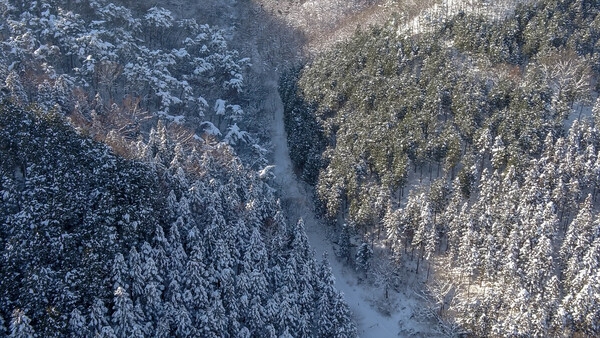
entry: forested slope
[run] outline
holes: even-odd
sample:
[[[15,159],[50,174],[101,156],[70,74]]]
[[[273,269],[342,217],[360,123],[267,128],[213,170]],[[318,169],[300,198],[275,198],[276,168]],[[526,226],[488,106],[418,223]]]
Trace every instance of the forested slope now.
[[[210,11],[197,19],[181,18],[166,8],[127,1],[0,1],[0,256],[0,337],[273,337],[356,336],[356,329],[342,296],[335,288],[327,260],[317,264],[307,241],[302,222],[286,224],[267,165],[268,148],[260,122],[265,119],[254,100],[262,88],[247,87],[249,60],[228,44],[236,33],[233,21],[229,27],[208,26],[202,20],[217,22]],[[234,11],[236,1],[221,4],[225,8]]]
[[[253,145],[266,136],[258,125],[262,117],[255,105],[248,104],[260,88],[249,87],[247,78],[250,60],[229,44],[235,33],[232,26],[211,26],[201,21],[210,19],[210,12],[204,12],[205,17],[192,18],[178,17],[171,11],[162,7],[137,4],[134,8],[103,0],[79,2],[54,0],[28,3],[17,1],[3,1],[0,5],[3,21],[0,27],[2,41],[0,74],[6,79],[6,89],[21,102],[35,101],[45,109],[58,109],[61,113],[76,117],[73,121],[84,126],[96,139],[104,140],[109,130],[119,131],[119,136],[131,139],[137,138],[140,131],[148,133],[147,114],[185,126],[200,137],[208,137],[240,147],[246,147],[244,154],[255,151],[254,157],[263,155]],[[235,11],[231,3],[226,9]]]
[[[419,31],[407,32],[405,23],[398,17],[382,26],[357,31],[353,38],[318,56],[302,70],[292,71],[282,78],[281,91],[284,100],[290,147],[295,164],[306,180],[314,183],[326,215],[349,223],[345,230],[387,235],[384,248],[400,266],[433,268],[434,274],[427,287],[437,317],[458,324],[463,331],[480,336],[595,336],[600,331],[600,270],[598,266],[600,231],[597,210],[600,162],[597,123],[600,111],[595,85],[598,78],[600,7],[593,1],[546,0],[522,3],[506,16],[492,19],[482,10],[450,15]],[[346,256],[353,251],[341,249]]]
[[[25,110],[5,100],[0,110],[1,178],[1,235],[2,274],[0,280],[2,331],[10,336],[96,336],[111,337],[153,336],[276,337],[283,334],[309,336],[351,336],[356,333],[346,306],[333,284],[328,263],[316,264],[308,245],[302,223],[286,225],[272,189],[253,172],[245,170],[228,145],[220,145],[186,156],[167,137],[163,126],[159,126],[146,144],[139,145],[146,162],[125,160],[115,155],[106,147],[76,133],[59,114]]]

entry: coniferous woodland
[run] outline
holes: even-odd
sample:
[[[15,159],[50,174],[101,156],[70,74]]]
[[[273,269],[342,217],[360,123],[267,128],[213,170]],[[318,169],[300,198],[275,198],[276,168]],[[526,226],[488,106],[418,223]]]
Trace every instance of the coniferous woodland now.
[[[309,247],[302,220],[288,225],[271,184],[263,136],[257,127],[260,116],[248,100],[254,93],[245,81],[250,60],[228,45],[231,32],[193,19],[182,19],[166,9],[133,2],[87,1],[22,1],[0,0],[0,78],[0,337],[353,337],[357,332],[341,294],[335,289],[328,261],[316,262]]]
[[[289,71],[282,77],[280,90],[284,102],[292,161],[307,182],[314,184],[325,215],[342,226],[339,246],[350,246],[346,232],[363,233],[366,239],[383,244],[379,249],[391,257],[399,274],[426,272],[426,288],[432,317],[455,324],[455,331],[475,336],[599,336],[600,330],[600,221],[598,215],[600,184],[600,102],[597,98],[600,58],[600,6],[597,1],[571,0],[523,1],[501,15],[491,14],[481,1],[479,7],[464,6],[416,25],[396,17],[381,26],[358,29],[352,38],[315,57],[303,68]],[[363,243],[357,251],[356,269],[376,272],[368,263],[373,253]],[[339,255],[351,257],[353,251],[341,248]]]
[[[288,222],[278,198],[269,164],[269,119],[262,104],[266,67],[294,64],[298,40],[263,13],[291,17],[299,27],[319,27],[306,36],[313,54],[305,63],[285,70],[279,84],[291,158],[300,177],[313,186],[320,213],[337,229],[336,257],[356,269],[359,280],[384,289],[385,299],[412,276],[428,305],[421,314],[439,322],[449,335],[483,336],[590,337],[600,335],[600,127],[600,3],[588,0],[424,1],[417,5],[401,0],[307,1],[203,1],[189,7],[178,1],[159,1],[156,5],[127,0],[50,0],[34,1],[0,0],[0,337],[354,337],[358,333],[326,259],[317,263],[309,246],[302,221]],[[369,17],[379,25],[359,28],[345,42],[330,43],[351,18]],[[330,49],[314,52],[321,36]],[[377,7],[389,20],[377,21]],[[394,312],[392,301],[379,310]]]

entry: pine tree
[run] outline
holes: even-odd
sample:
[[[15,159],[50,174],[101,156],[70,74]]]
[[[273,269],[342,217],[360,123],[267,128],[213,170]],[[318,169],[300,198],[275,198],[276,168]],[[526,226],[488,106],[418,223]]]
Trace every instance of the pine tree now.
[[[261,235],[257,227],[252,230],[250,238],[247,245],[243,259],[245,271],[254,271],[263,272],[267,270],[267,252]]]
[[[356,264],[358,271],[362,271],[366,274],[368,273],[371,263],[371,259],[373,255],[373,251],[368,243],[362,243],[359,248],[356,255]]]
[[[4,320],[2,316],[0,316],[0,337],[5,338],[7,335],[7,331],[5,325]]]
[[[219,337],[223,332],[227,332],[227,320],[225,310],[221,301],[222,300],[215,300],[208,309],[207,314],[211,314],[208,317],[208,324],[205,328],[201,328],[199,333],[201,336],[212,337]]]
[[[358,336],[356,327],[351,319],[352,315],[350,310],[344,299],[343,295],[338,292],[334,299],[333,304],[333,313],[335,317],[335,322],[334,331],[336,333],[332,336],[335,337],[341,338],[348,337],[356,337]]]
[[[383,225],[387,232],[387,242],[392,251],[392,255],[395,261],[399,261],[403,254],[403,250],[407,250],[406,235],[404,232],[405,228],[405,221],[402,215],[401,209],[393,210],[389,207],[382,221]]]
[[[567,283],[566,291],[566,295],[563,299],[563,306],[567,312],[570,320],[571,329],[575,331],[580,331],[588,334],[592,334],[597,331],[600,323],[598,319],[600,299],[598,295],[599,289],[598,278],[600,274],[600,264],[597,262],[600,257],[600,238],[596,238],[596,240],[586,249],[579,265],[575,268],[577,272],[573,273],[573,279]]]
[[[267,322],[271,323],[274,332],[279,332],[282,325],[278,322],[277,317],[280,311],[279,309],[280,305],[279,300],[276,293],[274,296],[268,299],[264,308],[265,312],[265,318]]]
[[[451,214],[445,217],[450,219],[448,226],[448,249],[451,254],[452,260],[456,261],[460,252],[460,244],[464,231],[464,225],[468,221],[469,215],[469,207],[468,203],[462,203],[462,197],[459,193],[455,192],[451,205],[455,207],[449,210],[449,214],[452,210],[459,211],[455,216]]]
[[[167,245],[166,251],[170,258],[169,262],[170,266],[170,274],[169,278],[174,279],[180,280],[185,268],[185,263],[188,258],[187,254],[184,249],[181,237],[179,231],[179,229],[183,222],[180,216],[175,223],[173,223],[169,232],[168,247]]]
[[[122,286],[129,287],[129,277],[130,275],[128,267],[123,255],[118,252],[114,259],[112,267],[112,280],[115,290]]]
[[[10,326],[10,333],[8,337],[13,338],[31,338],[36,337],[35,331],[31,326],[31,320],[27,316],[24,311],[19,309],[15,309],[12,314]]]
[[[340,232],[338,246],[339,244],[339,248],[338,255],[345,263],[350,263],[351,250],[350,245],[351,247],[350,236],[350,227],[344,223]]]
[[[571,222],[565,236],[564,240],[560,249],[560,257],[563,264],[562,268],[564,275],[564,280],[568,283],[574,280],[575,275],[577,274],[578,268],[585,251],[592,243],[594,234],[594,228],[592,216],[592,204],[591,197],[588,196],[575,219]]]
[[[259,296],[253,296],[250,302],[249,307],[248,314],[247,314],[249,330],[254,333],[258,335],[262,334],[265,327],[266,322],[266,312],[262,304],[261,300]]]
[[[543,301],[541,302],[540,313],[539,315],[542,323],[549,334],[556,333],[564,331],[563,318],[561,318],[561,314],[563,311],[560,306],[560,282],[557,275],[555,275],[546,281],[543,293]]]
[[[480,253],[478,249],[478,234],[473,224],[467,224],[467,229],[462,237],[461,242],[459,249],[459,260],[464,268],[467,278],[472,278],[476,276],[479,271],[478,267],[481,262],[480,257]]]
[[[86,333],[86,319],[76,307],[70,314],[68,329],[71,337],[85,337]]]
[[[101,299],[95,298],[89,316],[88,328],[87,332],[88,332],[93,336],[99,335],[103,332],[103,328],[108,326],[107,312],[108,312],[107,308],[105,307],[104,303]]]
[[[176,329],[175,333],[176,333],[178,337],[191,337],[195,336],[195,329],[192,324],[192,320],[190,314],[187,310],[184,305],[180,305],[176,312],[175,321]]]
[[[159,318],[163,315],[163,279],[160,275],[157,266],[153,257],[155,253],[154,249],[146,242],[144,242],[139,260],[143,261],[142,278],[144,282],[143,289],[143,296],[137,298],[142,300],[144,314],[146,312],[147,319],[152,323],[157,323]]]
[[[169,262],[167,256],[166,248],[168,247],[168,242],[164,234],[163,226],[157,224],[155,231],[153,240],[152,253],[152,258],[155,263],[158,270],[164,272],[168,271]]]
[[[201,243],[198,243],[194,248],[187,263],[185,284],[185,288],[191,293],[191,298],[188,304],[188,306],[192,313],[199,313],[206,310],[207,306],[209,287],[206,275],[205,265],[203,263],[204,256],[203,251],[200,247]],[[200,323],[195,323],[195,327],[199,327]],[[203,318],[200,316],[196,316],[196,318]]]
[[[142,324],[140,321],[140,314],[136,312],[133,303],[130,298],[129,294],[122,286],[117,286],[114,295],[114,307],[112,317],[112,321],[114,325],[115,333],[117,337],[143,337]]]
[[[134,246],[130,249],[128,258],[130,259],[128,265],[129,267],[129,280],[131,280],[132,297],[135,298],[139,297],[143,294],[143,290],[147,282],[144,279],[144,273],[142,270],[142,264],[140,255]]]
[[[280,329],[288,328],[292,332],[299,332],[299,324],[298,322],[301,317],[297,307],[294,301],[297,296],[294,290],[284,285],[282,289],[278,292],[276,296],[276,301],[278,304],[279,311],[277,315],[277,321],[280,325]]]
[[[311,259],[310,247],[307,236],[306,237],[305,227],[303,219],[299,219],[294,228],[293,226],[291,235],[292,241],[291,245],[292,249],[292,253],[299,264],[303,264]]]
[[[317,327],[317,334],[320,336],[345,337],[352,337],[356,336],[356,330],[350,318],[350,312],[342,297],[334,287],[334,278],[325,253],[319,268],[317,283],[315,290],[316,303],[315,314],[315,323]]]

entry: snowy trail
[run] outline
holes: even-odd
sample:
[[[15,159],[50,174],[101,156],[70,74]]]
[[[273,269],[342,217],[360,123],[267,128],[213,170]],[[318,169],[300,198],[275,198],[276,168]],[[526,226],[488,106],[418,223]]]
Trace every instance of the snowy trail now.
[[[329,260],[338,290],[342,291],[356,321],[360,337],[376,337],[380,338],[395,337],[422,336],[432,337],[431,331],[422,323],[411,320],[414,310],[419,304],[412,298],[399,293],[399,310],[390,316],[383,315],[370,305],[375,290],[362,284],[358,284],[356,275],[334,257],[332,244],[327,235],[327,229],[315,216],[311,193],[304,183],[298,181],[294,173],[288,150],[286,133],[284,128],[283,105],[277,90],[277,83],[269,83],[267,86],[269,93],[264,103],[265,109],[272,110],[274,114],[272,129],[272,140],[274,147],[275,180],[281,189],[282,202],[290,222],[296,222],[299,218],[303,218],[307,235],[312,249],[315,250],[316,258],[319,261],[326,250],[329,255]]]
[[[315,216],[312,189],[296,178],[289,155],[283,115],[283,105],[277,89],[277,72],[265,68],[255,67],[255,71],[265,76],[267,80],[264,86],[268,93],[263,102],[265,111],[273,114],[271,133],[274,155],[274,167],[275,180],[281,192],[281,201],[289,222],[295,222],[300,218],[304,219],[306,233],[317,260],[320,260],[324,252],[328,252],[329,258],[337,289],[344,293],[345,299],[353,314],[360,337],[370,338],[405,337],[442,337],[438,323],[429,322],[415,314],[425,305],[415,296],[412,287],[407,286],[403,291],[393,294],[397,301],[396,310],[389,317],[383,314],[373,305],[381,293],[379,289],[365,283],[359,284],[356,273],[336,259],[328,230]],[[459,9],[473,10],[473,2],[469,0],[443,0],[441,4],[437,3],[432,7],[422,12],[399,29],[398,34],[421,32],[426,25],[422,21],[437,20],[445,13],[454,15]],[[506,14],[512,7],[490,6],[476,9],[482,13],[499,17]],[[367,13],[359,13],[365,24],[371,20],[377,20],[379,10]],[[345,37],[345,27],[339,27],[335,35]],[[319,50],[326,46],[329,39],[320,40]],[[262,61],[260,52],[256,51],[253,60]],[[413,287],[420,288],[417,280]],[[348,30],[348,34],[352,34],[354,30]],[[409,280],[416,276],[407,276]]]

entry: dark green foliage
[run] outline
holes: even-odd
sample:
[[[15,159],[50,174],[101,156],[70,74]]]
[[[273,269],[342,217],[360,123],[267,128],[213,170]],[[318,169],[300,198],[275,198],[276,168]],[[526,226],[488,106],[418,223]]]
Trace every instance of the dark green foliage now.
[[[416,271],[436,271],[430,290],[448,288],[434,296],[442,300],[437,311],[444,317],[450,296],[450,318],[475,336],[598,336],[600,308],[597,293],[598,257],[598,131],[594,122],[573,122],[574,117],[587,115],[597,94],[590,87],[598,77],[600,4],[596,1],[542,0],[521,4],[505,17],[491,19],[486,12],[460,13],[437,27],[426,27],[418,35],[406,36],[403,26],[396,21],[357,32],[352,38],[319,55],[300,74],[296,98],[315,105],[315,117],[324,132],[327,143],[316,189],[328,217],[366,227],[384,227],[396,263],[411,259]],[[576,237],[574,228],[587,235]]]
[[[297,82],[300,75],[301,68],[288,70],[281,78],[279,84],[279,90],[284,106],[284,118],[285,128],[288,138],[288,144],[290,152],[290,157],[294,165],[301,174],[302,179],[311,184],[316,184],[318,177],[318,173],[322,166],[321,155],[326,146],[322,129],[315,115],[316,108],[304,100],[297,94],[298,88]]]
[[[371,259],[373,255],[373,251],[368,243],[362,243],[359,247],[356,256],[356,266],[359,271],[363,271],[364,273],[368,272],[371,265]]]
[[[124,337],[163,336],[167,337],[234,336],[241,332],[254,337],[262,335],[265,326],[270,325],[278,335],[289,329],[298,332],[301,328],[295,318],[305,318],[302,330],[309,333],[320,330],[316,313],[336,320],[332,330],[346,330],[349,336],[355,336],[355,327],[346,311],[347,307],[333,287],[326,292],[318,287],[325,282],[318,274],[302,224],[288,230],[272,191],[255,173],[244,169],[230,147],[223,144],[200,149],[203,153],[177,154],[178,144],[165,138],[164,124],[152,131],[148,144],[140,144],[140,157],[148,160],[146,164],[117,157],[106,146],[79,135],[66,123],[61,115],[22,108],[5,100],[0,107],[0,199],[0,255],[2,262],[0,273],[0,318],[10,323],[10,332],[34,332],[43,337],[113,335]],[[324,312],[311,300],[325,298],[336,305]],[[292,308],[287,321],[281,322],[277,314]]]
[[[105,282],[110,271],[104,261],[111,257],[125,245],[134,245],[150,239],[153,227],[161,221],[164,207],[152,192],[157,186],[157,180],[147,168],[120,159],[111,154],[108,149],[81,138],[56,114],[31,113],[4,101],[0,113],[0,142],[2,149],[1,169],[3,200],[1,212],[4,271],[2,278],[3,310],[24,306],[21,302],[27,299],[26,304],[37,304],[39,312],[28,312],[35,326],[41,320],[52,320],[47,312],[50,307],[57,316],[68,314],[73,304],[91,304],[94,296],[107,297],[110,293]],[[31,294],[28,290],[44,290],[45,294]],[[73,288],[85,284],[90,288]],[[9,313],[2,313],[7,319]]]
[[[0,141],[2,148],[1,172],[3,200],[1,212],[3,260],[6,264],[2,281],[2,307],[3,311],[36,303],[36,310],[30,307],[28,313],[34,324],[49,330],[63,330],[62,324],[53,324],[53,321],[63,321],[74,304],[91,304],[94,297],[108,297],[111,292],[105,280],[110,270],[108,263],[114,255],[126,246],[150,240],[155,223],[161,221],[162,207],[153,192],[155,185],[152,172],[140,165],[127,162],[112,155],[109,150],[77,135],[57,114],[31,113],[4,101],[0,113]],[[79,285],[89,285],[84,289]],[[38,290],[34,294],[28,290]],[[6,319],[9,313],[3,313]]]
[[[579,56],[597,57],[600,51],[598,44],[600,37],[597,33],[598,27],[598,12],[600,8],[597,2],[568,0],[566,1],[537,1],[531,4],[523,4],[517,5],[514,14],[498,22],[491,21],[486,17],[473,14],[461,14],[454,17],[448,26],[451,37],[455,38],[456,45],[461,51],[486,56],[493,62],[502,62],[522,65],[539,53],[546,50],[567,48],[575,50]]]
[[[491,158],[491,150],[486,147],[481,157],[473,154],[471,164],[461,160],[478,151],[481,145],[477,143],[483,130],[488,130],[492,141],[498,138],[504,143],[504,163],[518,166],[541,153],[543,140],[549,132],[557,136],[563,135],[563,122],[571,113],[575,102],[588,103],[591,74],[588,61],[596,52],[581,53],[576,35],[588,29],[598,13],[597,5],[583,4],[587,12],[570,13],[578,10],[575,2],[556,4],[541,2],[541,13],[528,6],[518,6],[513,15],[497,21],[469,14],[459,14],[444,26],[416,37],[402,37],[397,33],[400,27],[392,23],[357,32],[351,40],[340,44],[318,57],[301,72],[295,71],[282,80],[282,96],[286,103],[287,123],[291,156],[301,169],[309,162],[311,148],[305,140],[310,129],[321,128],[327,145],[321,160],[323,167],[316,187],[330,217],[346,211],[360,225],[375,224],[387,202],[397,203],[411,168],[420,178],[443,175],[452,179],[459,171],[463,195],[468,196],[482,169]],[[551,26],[532,26],[534,22],[545,15],[555,21]],[[571,25],[559,19],[557,6],[578,23]],[[546,45],[533,48],[528,46],[533,43],[532,27]],[[471,171],[470,165],[477,165],[479,172],[472,177],[463,170]],[[366,201],[376,194],[379,189],[384,200]],[[293,74],[299,74],[296,88]]]
[[[470,285],[476,281],[485,286],[485,292],[476,292],[456,297],[457,303],[454,310],[466,312],[456,317],[459,322],[477,335],[494,335],[495,330],[515,330],[521,335],[528,335],[534,332],[547,336],[564,334],[598,335],[597,317],[600,310],[597,299],[582,296],[581,292],[596,292],[598,285],[593,276],[598,274],[598,264],[592,263],[584,268],[579,265],[586,255],[597,255],[598,249],[594,242],[598,240],[598,214],[592,210],[593,196],[597,196],[596,186],[598,178],[591,174],[598,171],[597,155],[598,133],[596,128],[587,123],[575,123],[567,137],[554,140],[549,136],[545,142],[543,154],[522,168],[511,167],[502,175],[484,173],[479,181],[477,198],[461,202],[462,208],[448,207],[442,210],[440,224],[448,227],[449,259],[447,268],[465,272],[471,276],[464,284]],[[497,311],[499,307],[518,309],[519,316]],[[484,318],[493,318],[496,323],[492,329]],[[485,315],[472,316],[473,311]],[[533,320],[524,320],[520,318],[536,318]],[[578,138],[585,134],[585,140]]]

